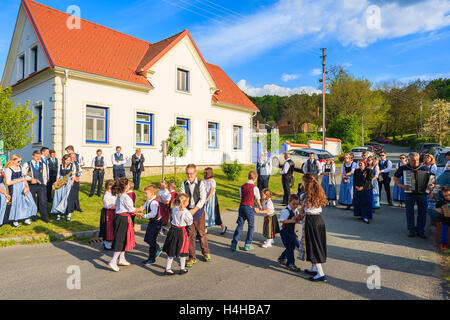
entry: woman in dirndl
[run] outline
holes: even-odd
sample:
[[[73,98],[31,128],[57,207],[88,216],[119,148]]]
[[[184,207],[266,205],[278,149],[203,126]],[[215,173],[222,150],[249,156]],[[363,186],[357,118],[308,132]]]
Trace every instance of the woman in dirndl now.
[[[344,155],[344,162],[341,170],[342,178],[340,186],[339,199],[339,204],[345,205],[347,208],[349,210],[353,203],[353,175],[357,165],[352,160],[351,155],[348,153]]]
[[[328,157],[324,166],[320,173],[323,177],[321,183],[321,185],[327,197],[328,202],[327,205],[336,206],[336,198],[335,175],[335,165],[333,159],[330,157]]]
[[[312,263],[311,269],[306,269],[305,272],[311,275],[310,281],[319,282],[326,282],[327,278],[322,269],[322,264],[326,262],[327,254],[326,227],[321,215],[322,209],[327,203],[327,199],[324,191],[316,178],[313,174],[305,174],[302,179],[305,190],[302,201],[300,219],[304,220],[304,240],[306,247],[306,260]]]
[[[354,197],[354,216],[362,220],[366,223],[369,224],[373,216],[373,187],[372,178],[373,176],[372,169],[368,168],[365,160],[359,160],[359,168],[355,170],[354,177],[354,184],[355,188]]]
[[[24,225],[31,225],[31,218],[38,216],[37,215],[37,208],[32,195],[30,192],[28,184],[22,172],[22,168],[20,164],[22,159],[19,155],[13,155],[10,161],[6,164],[5,169],[6,183],[8,186],[9,193],[11,197],[11,204],[9,212],[9,217],[5,217],[6,221],[13,222],[13,227],[20,227],[18,221],[24,221]]]
[[[114,237],[112,245],[112,249],[114,252],[112,259],[108,265],[112,270],[117,272],[120,271],[118,265],[125,266],[129,266],[130,264],[125,257],[125,252],[133,250],[135,246],[135,238],[134,229],[131,216],[143,210],[136,209],[133,205],[133,201],[127,193],[130,191],[130,186],[126,177],[116,179],[112,187],[112,195],[117,197],[116,202],[116,213],[113,224],[114,228]]]
[[[373,156],[369,156],[367,159],[367,167],[371,169],[373,174],[372,180],[373,192],[373,209],[380,209],[380,197],[379,192],[378,179],[380,172],[377,159]]]
[[[187,273],[189,271],[185,268],[186,264],[186,260],[189,255],[189,240],[186,228],[193,223],[193,215],[187,208],[189,201],[189,196],[183,193],[180,193],[173,203],[174,207],[172,211],[172,216],[171,227],[167,235],[163,248],[163,250],[168,256],[164,275],[172,275],[176,274],[172,270],[172,264],[175,257],[180,258],[180,274],[182,275]]]
[[[399,202],[399,206],[402,207],[405,201],[405,191],[402,189],[395,183],[394,185],[393,194],[393,200]],[[408,162],[407,156],[403,153],[400,157],[400,162],[396,164],[396,169],[397,171],[400,166],[406,165]],[[399,177],[399,183],[403,185],[403,177]]]
[[[227,227],[223,223],[221,219],[220,210],[218,200],[216,193],[216,182],[214,178],[213,170],[210,166],[204,169],[204,184],[207,197],[205,203],[205,223],[207,228],[213,226],[221,226],[221,236],[227,231]],[[207,229],[206,229],[205,233],[207,233]]]
[[[61,186],[55,190],[51,213],[57,215],[56,219],[58,222],[61,218],[61,215],[66,215],[66,220],[69,221],[71,220],[71,216],[74,211],[75,207],[74,194],[74,190],[72,187],[72,178],[76,175],[75,168],[71,160],[70,155],[64,155],[61,161],[57,174],[57,179],[54,185],[57,185],[63,179],[67,179],[67,183]]]
[[[266,188],[262,190],[262,197],[263,201],[262,206],[262,211],[255,207],[255,213],[264,214],[263,234],[266,240],[262,246],[264,248],[272,247],[276,234],[280,233],[280,229],[277,217],[275,211],[274,205],[271,199],[272,195],[271,191]]]
[[[0,226],[3,225],[6,216],[9,216],[10,205],[11,197],[9,194],[9,189],[6,188],[5,183],[5,175],[3,169],[3,168],[0,163]]]
[[[103,239],[104,243],[103,243],[105,250],[110,250],[112,249],[111,245],[114,238],[114,232],[113,223],[115,216],[116,203],[117,197],[113,196],[111,192],[112,187],[115,181],[111,179],[105,182],[105,192],[103,196],[103,207],[101,211],[100,222],[100,228],[99,237]]]

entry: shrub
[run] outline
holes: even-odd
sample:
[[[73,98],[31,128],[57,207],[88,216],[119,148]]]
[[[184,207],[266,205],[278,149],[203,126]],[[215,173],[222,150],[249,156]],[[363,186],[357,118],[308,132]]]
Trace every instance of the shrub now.
[[[235,181],[239,176],[241,171],[242,171],[243,167],[242,165],[238,164],[237,160],[235,160],[234,163],[228,163],[224,162],[222,165],[222,169],[225,174],[229,180]]]

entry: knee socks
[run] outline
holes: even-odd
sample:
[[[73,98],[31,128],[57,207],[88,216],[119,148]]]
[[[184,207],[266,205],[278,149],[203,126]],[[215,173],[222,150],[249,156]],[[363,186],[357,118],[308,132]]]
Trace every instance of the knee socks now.
[[[172,257],[168,257],[167,260],[166,267],[166,271],[171,270],[172,263],[174,258]]]

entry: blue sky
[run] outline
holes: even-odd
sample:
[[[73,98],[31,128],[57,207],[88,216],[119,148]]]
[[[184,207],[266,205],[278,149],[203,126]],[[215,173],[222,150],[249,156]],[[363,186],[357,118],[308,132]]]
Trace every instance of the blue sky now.
[[[274,94],[285,95],[300,92],[313,92],[318,89],[321,67],[320,48],[327,47],[327,65],[344,65],[348,71],[358,77],[365,77],[375,85],[388,81],[408,82],[418,78],[426,80],[441,77],[450,77],[450,0],[244,0],[141,0],[127,1],[105,0],[39,0],[39,2],[65,12],[70,5],[79,5],[83,18],[148,41],[155,42],[186,29],[190,31],[200,50],[208,62],[220,65],[235,82],[246,92],[252,95]],[[3,71],[20,3],[19,0],[3,0],[0,13],[0,66]]]

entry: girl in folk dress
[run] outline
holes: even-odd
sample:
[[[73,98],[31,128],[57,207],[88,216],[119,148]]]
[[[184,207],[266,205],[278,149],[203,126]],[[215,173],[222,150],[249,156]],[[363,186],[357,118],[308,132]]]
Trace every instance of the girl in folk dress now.
[[[328,201],[327,205],[336,206],[336,198],[335,175],[335,165],[333,159],[330,157],[326,159],[326,162],[321,173],[323,176],[321,183],[321,185],[327,197]]]
[[[72,187],[72,178],[76,175],[75,168],[73,164],[69,155],[64,155],[61,161],[61,163],[58,169],[56,182],[53,184],[55,185],[61,180],[67,177],[67,183],[59,188],[55,190],[51,213],[57,215],[56,221],[58,221],[61,219],[61,215],[66,215],[66,220],[71,221],[71,216],[75,208],[74,203],[74,191]]]
[[[264,214],[263,235],[265,236],[266,240],[262,247],[266,248],[272,246],[273,244],[276,233],[280,233],[280,230],[278,221],[273,203],[271,199],[272,195],[271,191],[268,189],[263,189],[262,192],[263,203],[262,204],[262,211],[255,207],[255,212],[260,214]]]
[[[20,164],[22,159],[19,155],[13,155],[11,159],[5,166],[6,183],[8,186],[9,193],[11,197],[11,205],[7,221],[12,221],[14,227],[20,227],[18,222],[24,220],[24,225],[31,225],[31,217],[36,217],[37,213],[37,207],[30,192],[28,184],[22,172],[22,168]]]
[[[401,204],[398,205],[403,208],[403,204],[405,201],[405,191],[402,189],[396,184],[394,184],[393,195],[393,201],[397,201]],[[406,165],[408,162],[407,158],[405,154],[400,155],[400,162],[396,164],[396,169],[397,171],[400,166]],[[403,177],[402,177],[400,178],[399,179],[399,183],[403,185]]]
[[[103,196],[103,208],[101,212],[99,237],[101,237],[104,241],[104,247],[106,250],[110,250],[113,248],[111,246],[114,236],[113,222],[115,217],[116,203],[117,198],[111,194],[111,190],[115,180],[107,180],[105,183],[105,192]]]
[[[322,281],[326,282],[327,278],[324,273],[321,265],[326,262],[327,255],[326,238],[326,229],[325,224],[321,216],[322,209],[327,203],[327,199],[325,194],[314,175],[310,174],[303,175],[303,183],[305,187],[305,192],[300,211],[299,219],[305,220],[305,237],[307,261],[311,261],[312,265],[311,269],[304,271],[313,276],[308,280],[315,281]]]
[[[9,216],[10,205],[11,197],[9,194],[7,187],[4,185],[6,184],[4,170],[3,172],[3,168],[0,163],[0,226],[3,224],[5,216]]]
[[[129,266],[130,264],[125,258],[125,252],[133,250],[135,246],[135,241],[134,230],[131,215],[134,215],[140,211],[134,207],[132,200],[128,194],[129,188],[128,179],[124,177],[116,180],[112,188],[112,195],[117,197],[116,204],[116,215],[113,222],[114,230],[114,239],[112,245],[112,250],[114,250],[114,254],[111,261],[108,265],[112,270],[117,272],[120,271],[118,265],[125,266]]]
[[[351,155],[347,153],[344,156],[344,162],[341,170],[342,178],[340,186],[339,199],[339,203],[346,206],[349,210],[353,202],[353,175],[357,165],[352,160]]]
[[[171,268],[174,257],[180,257],[180,274],[182,275],[187,273],[188,271],[185,267],[187,258],[189,254],[189,239],[185,228],[193,223],[193,215],[187,208],[189,201],[189,196],[181,192],[174,201],[175,208],[173,208],[172,215],[171,227],[166,238],[163,248],[163,250],[168,256],[164,275],[175,275]]]
[[[435,175],[436,175],[437,169],[436,163],[433,155],[431,154],[425,154],[423,163],[424,167],[428,168],[429,172],[430,172]]]
[[[215,225],[221,226],[221,236],[226,232],[227,228],[222,222],[220,214],[220,210],[217,196],[216,195],[216,182],[213,177],[214,177],[213,169],[209,167],[204,169],[204,183],[205,189],[207,196],[205,203],[205,211],[206,227],[211,227]],[[207,228],[206,231],[207,234]]]
[[[380,197],[379,192],[378,179],[380,172],[379,166],[378,165],[378,161],[375,157],[371,156],[370,155],[367,159],[367,165],[369,169],[372,169],[372,175],[373,175],[372,179],[373,191],[373,209],[379,209],[380,207]]]
[[[168,225],[169,220],[170,216],[170,210],[171,194],[168,189],[168,185],[167,185],[166,181],[160,181],[160,190],[158,191],[159,213],[161,217],[162,228],[164,231],[168,231],[167,225]]]

